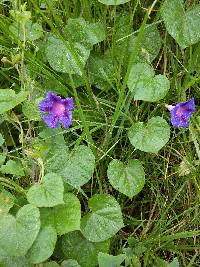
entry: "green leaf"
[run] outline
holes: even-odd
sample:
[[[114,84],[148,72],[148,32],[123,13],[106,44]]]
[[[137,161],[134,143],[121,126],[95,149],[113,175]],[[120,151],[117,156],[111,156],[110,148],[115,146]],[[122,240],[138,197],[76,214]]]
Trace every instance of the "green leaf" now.
[[[117,160],[112,160],[109,165],[108,170],[107,172],[109,181],[111,184],[115,189],[131,198],[139,193],[142,189],[145,183],[145,173],[142,165],[140,161],[138,160],[130,160],[126,167],[121,161]]]
[[[0,114],[2,114],[12,109],[19,104],[25,100],[29,93],[24,91],[17,94],[16,94],[14,90],[8,89],[0,89]]]
[[[138,122],[133,124],[128,133],[128,136],[131,143],[135,148],[140,150],[142,151],[156,153],[169,141],[170,135],[170,128],[167,122],[162,118],[157,116],[152,118],[148,121],[146,125],[142,122]]]
[[[42,182],[41,184],[36,184],[32,186],[29,190],[27,194],[27,198],[29,202],[29,203],[33,204],[38,207],[51,207],[64,203],[63,200],[63,196],[64,188],[62,178],[58,175],[54,173],[48,173],[43,177]]]
[[[179,263],[178,258],[174,258],[172,262],[168,264],[168,267],[179,267],[180,266]]]
[[[2,146],[5,140],[4,139],[1,133],[0,134],[0,146]]]
[[[9,160],[8,160],[5,165],[2,165],[0,169],[0,173],[1,172],[5,174],[11,174],[15,176],[22,176],[26,175],[24,173],[23,167],[19,161]]]
[[[3,267],[33,267],[33,264],[30,263],[26,257],[6,257],[2,259],[0,259],[0,266]]]
[[[88,204],[91,212],[84,216],[81,221],[81,231],[85,237],[89,240],[93,242],[98,242],[103,241],[110,238],[116,234],[124,225],[120,206],[119,205],[115,198],[109,195],[103,194],[97,194],[90,199]]]
[[[81,44],[77,43],[70,44],[68,41],[64,41],[61,39],[57,38],[53,36],[49,36],[48,41],[46,48],[46,53],[47,59],[51,67],[55,70],[59,72],[82,75],[82,71],[89,56],[90,52],[90,50]]]
[[[64,196],[64,204],[62,204],[52,208],[42,208],[41,211],[41,218],[42,226],[48,225],[52,225],[56,230],[58,234],[58,235],[62,235],[66,233],[80,229],[81,210],[81,206],[79,200],[74,194],[70,193],[66,193]]]
[[[11,208],[13,207],[15,198],[11,193],[5,190],[2,190],[0,193],[0,217],[3,213],[4,214],[8,213]]]
[[[143,60],[141,61],[151,62],[156,58],[160,50],[161,46],[161,38],[158,30],[155,24],[149,24],[148,26],[147,24],[143,33],[142,38],[140,42],[140,46],[139,53],[137,59],[139,61]],[[134,47],[137,37],[138,36],[134,35],[131,37],[129,51],[131,52]]]
[[[131,0],[98,0],[99,2],[104,4],[107,5],[118,5],[126,3],[130,1]]]
[[[64,181],[75,187],[79,187],[83,185],[88,182],[91,178],[93,174],[95,165],[95,158],[90,148],[86,146],[82,145],[80,145],[71,152],[68,160],[66,163],[65,168],[61,171],[60,175],[64,178]]]
[[[23,113],[29,120],[38,121],[41,119],[41,116],[38,109],[38,104],[40,104],[36,100],[36,103],[33,103],[27,100],[27,101],[24,102],[22,106],[22,111]]]
[[[102,41],[106,38],[106,34],[104,25],[103,24],[99,22],[95,23],[89,23],[85,21],[81,16],[80,18],[71,19],[73,18],[68,19],[67,26],[66,24],[65,31],[67,35],[67,36],[72,42],[76,43],[82,43],[85,45],[94,45]]]
[[[9,28],[10,31],[14,37],[21,40],[22,41],[24,41],[24,38],[29,41],[33,41],[40,38],[42,36],[43,32],[42,26],[41,25],[37,23],[33,23],[30,21],[28,21],[25,25],[25,36],[24,33],[24,25],[17,22],[12,23]]]
[[[68,259],[70,260],[66,260],[62,262],[62,267],[81,267],[76,260]]]
[[[125,254],[122,254],[115,256],[104,253],[100,252],[99,251],[98,258],[99,267],[120,267],[122,262],[124,261],[126,256]]]
[[[197,43],[200,39],[200,4],[196,5],[192,8],[186,11],[184,9],[184,1],[182,0],[165,0],[165,1],[162,6],[161,10],[161,14],[165,24],[166,28],[169,33],[177,42],[181,47],[181,48],[185,48],[193,44]]]
[[[57,238],[57,234],[55,228],[49,225],[41,229],[38,235],[29,251],[28,250],[27,256],[32,263],[36,264],[42,262],[46,260],[52,255],[56,244]]]
[[[5,154],[1,154],[0,152],[0,166],[4,164],[6,157],[6,155]]]
[[[66,259],[72,259],[76,260],[81,267],[94,267],[96,266],[98,262],[97,258],[99,252],[108,252],[109,246],[109,241],[100,242],[96,243],[91,242],[84,238],[82,235],[79,231],[75,231],[67,234],[62,237],[62,250],[65,255]]]
[[[49,262],[43,263],[43,267],[60,267],[60,265],[59,265],[54,261]]]
[[[17,213],[16,218],[9,214],[4,215],[0,216],[0,248],[4,251],[10,256],[24,256],[33,243],[39,231],[40,227],[40,214],[38,209],[30,204],[29,204],[22,207]]]
[[[145,63],[137,63],[132,66],[127,83],[128,85],[129,90],[134,92],[134,99],[137,100],[142,100],[152,102],[157,101],[165,97],[170,87],[170,83],[168,79],[163,75],[155,75],[153,68],[149,65]]]

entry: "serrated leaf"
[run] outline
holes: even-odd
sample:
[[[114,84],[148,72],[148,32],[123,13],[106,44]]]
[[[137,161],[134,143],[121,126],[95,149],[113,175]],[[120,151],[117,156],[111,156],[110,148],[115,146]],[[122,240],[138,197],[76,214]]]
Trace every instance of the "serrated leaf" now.
[[[11,256],[24,256],[33,243],[39,231],[40,227],[40,214],[38,208],[37,208],[30,204],[29,204],[22,207],[17,213],[16,218],[9,214],[4,215],[0,216],[0,248],[4,251]]]
[[[49,225],[50,226],[43,227],[38,234],[32,246],[29,250],[27,254],[28,259],[33,263],[36,264],[40,263],[46,260],[52,255],[56,244],[57,238],[57,234],[55,228]]]
[[[110,195],[102,194],[97,194],[90,199],[88,204],[91,212],[85,215],[81,220],[81,231],[85,237],[89,240],[93,242],[98,242],[103,241],[110,238],[116,234],[124,225],[120,206],[119,205],[115,198]]]
[[[167,122],[162,118],[157,116],[157,117],[150,118],[146,125],[142,122],[138,122],[133,124],[133,126],[129,129],[128,136],[131,143],[135,148],[140,150],[142,151],[156,153],[169,141],[170,135],[170,128]]]
[[[125,254],[122,254],[115,256],[100,252],[99,251],[98,258],[99,267],[120,267],[122,262],[125,260],[126,256]]]
[[[93,174],[95,165],[95,158],[90,148],[86,146],[82,145],[80,145],[70,153],[68,161],[66,163],[65,168],[59,174],[63,177],[64,181],[77,188],[83,185],[88,182],[91,178]]]
[[[168,79],[163,75],[155,75],[153,68],[149,65],[145,63],[137,63],[132,66],[127,83],[128,85],[129,90],[134,92],[134,99],[137,100],[142,100],[152,102],[157,101],[165,97],[170,87],[170,84]]]
[[[5,190],[2,190],[0,193],[0,217],[3,213],[4,214],[8,213],[11,208],[13,207],[14,203],[14,201],[15,197],[9,192]]]
[[[100,242],[96,243],[91,242],[84,238],[80,232],[79,231],[75,231],[67,234],[62,237],[62,250],[65,255],[66,259],[73,259],[77,261],[80,265],[82,267],[95,267],[98,263],[97,259],[99,251],[100,252],[108,252],[109,246],[109,241]]]
[[[161,10],[161,14],[168,32],[177,42],[181,47],[181,48],[185,48],[193,44],[197,43],[200,39],[200,4],[197,5],[190,9],[186,11],[185,12],[184,5],[184,1],[182,0],[165,0],[162,6]]]
[[[23,167],[20,162],[12,160],[8,160],[5,165],[2,165],[0,169],[0,172],[7,174],[11,174],[15,176],[22,176],[26,175],[24,173]]]
[[[70,44],[68,41],[64,41],[61,39],[57,38],[53,36],[49,36],[48,41],[46,48],[46,53],[47,59],[49,63],[53,69],[59,72],[75,74],[82,75],[82,71],[89,56],[90,52],[90,50],[86,47],[81,44],[77,43]]]
[[[70,259],[68,260],[66,260],[62,262],[62,267],[81,267],[76,260]]]
[[[27,193],[27,198],[29,202],[30,203],[38,207],[51,207],[64,203],[63,201],[63,197],[64,189],[62,178],[58,175],[54,173],[48,173],[43,177],[42,182],[41,184],[36,184],[31,187]]]
[[[28,95],[28,92],[24,91],[26,92],[23,91],[17,94],[16,94],[14,90],[8,89],[0,89],[0,114],[2,114],[12,109],[19,104],[25,100]]]
[[[131,0],[97,0],[101,3],[107,5],[118,5],[126,3],[130,1]]]
[[[55,228],[58,234],[58,235],[62,235],[66,233],[80,229],[81,210],[81,206],[79,200],[76,196],[71,193],[66,193],[64,196],[64,204],[58,205],[56,207],[50,208],[42,208],[41,211],[41,218],[42,226],[51,225]]]
[[[139,193],[142,189],[145,183],[145,175],[143,167],[140,161],[138,160],[130,160],[126,166],[121,161],[117,160],[112,160],[109,165],[108,167],[108,171],[107,172],[109,181],[111,184],[115,189],[131,198]]]

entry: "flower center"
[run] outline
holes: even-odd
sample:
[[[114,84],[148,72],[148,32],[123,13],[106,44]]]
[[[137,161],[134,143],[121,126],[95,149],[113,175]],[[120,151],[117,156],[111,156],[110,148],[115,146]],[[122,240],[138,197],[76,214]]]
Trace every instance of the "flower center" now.
[[[65,111],[65,105],[61,103],[57,102],[53,104],[52,112],[57,116],[63,115],[63,114]]]

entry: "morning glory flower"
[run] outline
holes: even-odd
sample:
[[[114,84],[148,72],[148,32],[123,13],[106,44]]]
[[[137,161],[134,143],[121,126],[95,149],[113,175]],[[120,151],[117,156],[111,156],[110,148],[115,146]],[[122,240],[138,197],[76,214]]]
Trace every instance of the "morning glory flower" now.
[[[189,127],[189,120],[193,112],[195,112],[195,106],[194,97],[186,102],[181,102],[175,105],[176,106],[170,105],[166,105],[166,106],[170,112],[171,117],[171,121],[172,125],[176,128],[184,128]]]
[[[71,125],[72,121],[72,111],[74,107],[74,102],[72,97],[64,99],[63,99],[52,92],[48,92],[45,99],[39,103],[38,107],[40,111],[44,121],[47,125],[48,127],[53,128],[57,128],[60,122],[62,124],[64,128],[67,128]]]

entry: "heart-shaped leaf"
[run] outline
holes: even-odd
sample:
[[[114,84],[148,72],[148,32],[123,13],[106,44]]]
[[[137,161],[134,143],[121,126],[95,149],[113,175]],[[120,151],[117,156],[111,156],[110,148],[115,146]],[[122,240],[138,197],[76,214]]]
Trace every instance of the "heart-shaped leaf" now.
[[[155,72],[151,66],[145,63],[137,63],[132,66],[129,76],[128,81],[128,86],[129,90],[134,92],[134,99],[137,100],[142,100],[152,102],[157,101],[165,97],[170,87],[170,84],[168,79],[163,75],[156,75],[155,77]]]
[[[77,261],[80,265],[82,267],[95,267],[98,263],[97,257],[99,252],[108,252],[110,242],[108,241],[93,243],[95,242],[91,242],[84,238],[84,236],[78,231],[74,231],[63,236],[62,239],[62,250],[67,260],[68,259],[73,259]]]
[[[154,117],[150,119],[146,125],[142,122],[138,122],[133,124],[128,133],[128,136],[131,143],[136,149],[138,149],[142,151],[156,153],[167,143],[170,137],[170,128],[168,124],[163,118],[159,117]]]
[[[62,178],[58,175],[54,173],[48,173],[48,174],[44,176],[41,184],[36,184],[32,186],[29,190],[27,194],[27,198],[29,202],[29,203],[33,204],[38,207],[51,207],[64,203],[63,200],[63,196],[64,188]]]
[[[72,231],[79,230],[80,228],[81,210],[81,206],[79,200],[74,194],[70,193],[66,193],[64,196],[64,204],[58,205],[56,207],[50,208],[43,208],[40,210],[41,214],[41,220],[42,226],[51,225],[57,230],[58,235],[61,235]]]
[[[115,198],[110,195],[102,194],[97,194],[92,197],[89,201],[89,205],[91,212],[84,216],[81,221],[81,230],[84,236],[89,240],[93,242],[99,242],[108,239],[116,234],[124,225],[120,206],[119,205]]]
[[[131,0],[98,0],[99,2],[104,4],[107,5],[118,5],[126,3],[130,1]]]
[[[56,244],[57,238],[57,234],[55,228],[49,225],[41,229],[37,236],[32,246],[29,251],[28,250],[27,256],[32,263],[36,264],[42,262],[46,260],[52,255]]]
[[[0,260],[0,266],[3,267],[34,267],[33,264],[31,264],[25,256],[20,256],[22,257],[5,257],[1,259]]]
[[[67,162],[66,163],[65,167],[60,173],[60,175],[65,179],[63,180],[75,187],[79,187],[83,185],[88,182],[91,178],[94,171],[95,163],[95,158],[90,148],[86,146],[82,145],[81,145],[72,151]]]
[[[122,162],[118,160],[112,160],[109,165],[107,173],[108,174],[108,178],[111,184],[115,189],[131,198],[135,195],[137,195],[142,189],[145,183],[145,175],[143,167],[140,161],[136,160],[130,160],[127,165],[128,166],[124,166],[123,162]]]
[[[9,214],[3,215],[0,218],[0,248],[4,251],[11,256],[24,256],[33,243],[39,231],[40,227],[40,214],[38,208],[37,208],[30,204],[28,204],[21,208],[17,213],[16,218]]]
[[[14,90],[8,89],[0,89],[0,114],[2,114],[10,110],[25,100],[28,95],[28,92],[24,91],[17,94],[16,94]]]
[[[9,192],[5,190],[2,190],[0,193],[0,216],[4,213],[8,213],[10,209],[14,204],[14,199],[15,199],[13,195]]]
[[[161,9],[161,14],[168,32],[177,42],[182,48],[185,48],[193,44],[197,43],[200,39],[200,4],[196,5],[192,8],[187,11],[184,10],[184,1],[182,0],[165,0]]]

